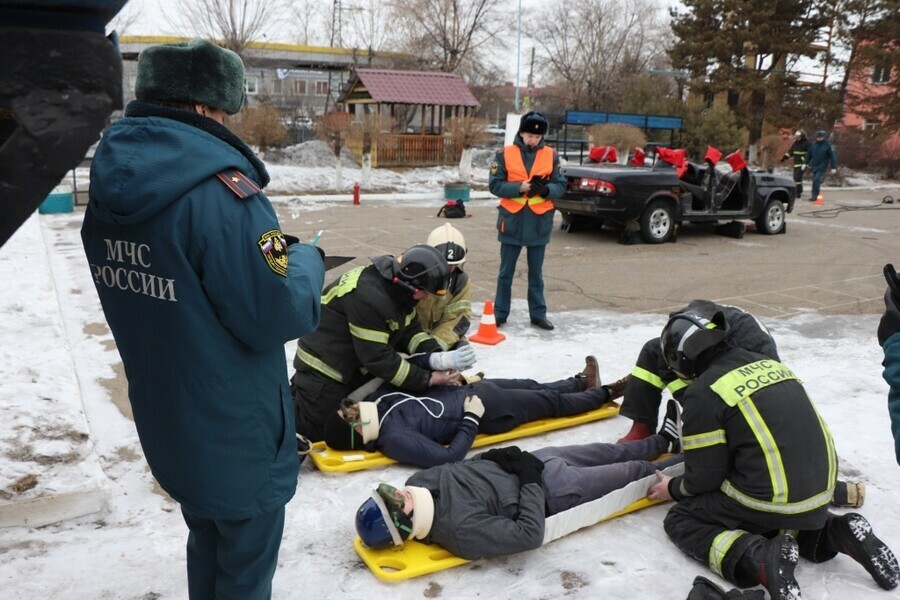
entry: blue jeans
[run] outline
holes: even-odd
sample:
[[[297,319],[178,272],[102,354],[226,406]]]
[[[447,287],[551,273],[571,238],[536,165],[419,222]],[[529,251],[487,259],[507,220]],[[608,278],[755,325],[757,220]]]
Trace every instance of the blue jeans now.
[[[271,585],[275,570],[284,527],[285,513],[284,507],[271,513],[248,519],[238,520],[218,520],[194,516],[182,507],[182,514],[190,531],[187,543],[188,592],[190,600],[266,600],[271,598]]]
[[[545,319],[547,315],[547,308],[544,296],[544,286],[542,274],[542,267],[545,254],[546,245],[527,246],[528,286],[527,295],[530,319]],[[516,264],[523,246],[501,243],[499,272],[495,302],[495,317],[506,319],[510,312],[512,280],[515,274]]]

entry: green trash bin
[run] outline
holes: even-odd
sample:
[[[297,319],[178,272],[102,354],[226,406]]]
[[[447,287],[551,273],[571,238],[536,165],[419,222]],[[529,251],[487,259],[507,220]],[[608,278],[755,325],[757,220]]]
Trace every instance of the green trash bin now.
[[[445,200],[451,200],[468,201],[470,198],[470,184],[463,182],[454,182],[444,184]]]
[[[74,201],[72,188],[67,185],[58,185],[51,192],[39,206],[38,209],[40,214],[48,214],[74,212],[73,203]]]

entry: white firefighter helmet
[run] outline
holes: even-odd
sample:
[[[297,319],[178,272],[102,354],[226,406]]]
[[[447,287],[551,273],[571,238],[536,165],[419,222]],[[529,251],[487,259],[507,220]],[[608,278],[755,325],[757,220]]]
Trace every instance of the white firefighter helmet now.
[[[426,242],[427,244],[436,248],[443,254],[450,265],[459,265],[465,262],[466,248],[465,240],[462,234],[454,227],[448,223],[434,229],[429,235]]]

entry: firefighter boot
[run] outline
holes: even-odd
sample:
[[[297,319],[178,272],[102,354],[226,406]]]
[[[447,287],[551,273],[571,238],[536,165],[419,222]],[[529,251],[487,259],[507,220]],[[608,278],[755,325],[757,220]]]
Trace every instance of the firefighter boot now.
[[[694,580],[692,588],[686,600],[765,600],[764,592],[761,590],[741,590],[734,588],[727,592],[722,588],[703,576],[697,576]]]
[[[870,524],[863,516],[857,513],[849,513],[841,516],[831,515],[826,522],[825,528],[828,542],[831,547],[842,553],[846,554],[863,566],[881,588],[888,590],[895,589],[900,581],[900,567],[894,553],[874,533]]]
[[[649,424],[637,421],[634,421],[630,431],[623,437],[616,441],[617,443],[621,443],[629,441],[641,440],[655,433]]]
[[[783,534],[767,540],[763,540],[751,545],[740,559],[735,571],[745,579],[755,581],[762,585],[768,590],[772,600],[801,600],[800,586],[794,577],[794,571],[799,558],[799,548],[796,540],[789,535]]]

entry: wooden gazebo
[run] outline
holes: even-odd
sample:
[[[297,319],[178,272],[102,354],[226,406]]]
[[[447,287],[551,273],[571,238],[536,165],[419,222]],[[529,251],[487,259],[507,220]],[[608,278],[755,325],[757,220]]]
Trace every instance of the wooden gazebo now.
[[[374,136],[372,150],[372,166],[418,166],[450,164],[458,161],[462,150],[461,142],[445,135],[445,118],[473,116],[479,104],[461,77],[455,73],[369,69],[360,68],[355,70],[339,99],[352,117],[367,114],[377,116],[385,131]],[[363,152],[360,144],[353,144],[350,149],[359,156]]]

